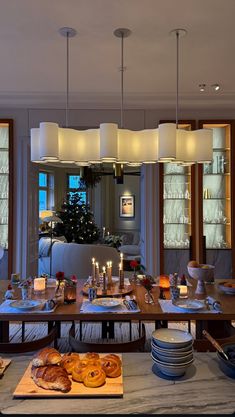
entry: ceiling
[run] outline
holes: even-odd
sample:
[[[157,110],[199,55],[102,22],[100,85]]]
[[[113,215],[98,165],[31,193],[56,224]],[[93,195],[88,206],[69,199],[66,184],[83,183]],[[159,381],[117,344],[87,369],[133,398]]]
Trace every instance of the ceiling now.
[[[235,10],[235,0],[1,0],[0,5],[0,106],[53,107],[64,108],[66,100],[66,39],[59,35],[58,29],[65,26],[75,28],[79,34],[70,40],[70,91],[69,95],[71,108],[119,108],[121,87],[120,82],[120,62],[121,40],[113,35],[114,29],[122,27],[131,29],[132,35],[124,40],[124,64],[127,69],[124,73],[124,108],[167,108],[175,105],[176,83],[176,39],[168,34],[172,29],[183,28],[188,31],[187,37],[180,38],[180,77],[179,92],[181,108],[187,105],[213,108],[222,103],[227,109],[235,106],[235,26],[234,22]],[[210,86],[215,83],[221,84],[221,90],[216,93]],[[199,93],[199,83],[204,83],[208,86],[204,93]]]

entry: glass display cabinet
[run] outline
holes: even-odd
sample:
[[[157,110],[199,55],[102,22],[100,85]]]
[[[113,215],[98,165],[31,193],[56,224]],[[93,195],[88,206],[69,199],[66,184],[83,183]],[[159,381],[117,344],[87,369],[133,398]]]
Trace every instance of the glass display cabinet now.
[[[200,182],[199,186],[201,190],[201,206],[199,210],[202,218],[200,222],[200,233],[204,238],[204,244],[201,262],[211,263],[216,266],[216,277],[227,278],[232,277],[232,271],[234,271],[232,254],[233,250],[233,239],[234,233],[232,233],[233,221],[233,206],[232,202],[233,196],[232,192],[233,176],[234,167],[231,161],[233,150],[233,121],[210,121],[199,121],[199,128],[209,128],[213,130],[213,159],[211,164],[204,164],[201,168]]]
[[[160,242],[161,258],[160,273],[170,273],[174,272],[187,273],[186,267],[188,262],[192,256],[193,249],[194,221],[195,217],[194,212],[195,203],[194,200],[195,196],[194,187],[194,166],[186,166],[170,163],[160,163],[159,168],[160,188],[159,186],[160,208]],[[190,130],[194,128],[195,121],[186,122],[180,121],[178,125],[180,129],[185,129]],[[162,124],[167,121],[161,121]]]
[[[12,189],[12,156],[13,126],[13,120],[0,120],[0,245],[3,250],[3,257],[1,248],[0,253],[0,279],[7,279],[11,271],[12,253],[12,213],[13,204],[12,203],[13,194]]]

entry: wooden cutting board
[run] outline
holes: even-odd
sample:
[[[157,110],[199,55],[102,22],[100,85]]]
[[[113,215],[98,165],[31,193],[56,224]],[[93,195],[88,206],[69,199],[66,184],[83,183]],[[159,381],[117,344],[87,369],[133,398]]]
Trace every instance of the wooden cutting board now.
[[[4,359],[6,358],[2,359],[3,360],[3,364],[0,368],[0,378],[3,376],[6,369],[9,365],[11,363],[11,359]]]
[[[76,382],[72,380],[71,375],[72,386],[70,391],[66,393],[60,391],[54,390],[47,390],[37,386],[31,377],[31,370],[32,362],[30,362],[25,372],[17,386],[13,394],[14,398],[56,398],[60,397],[64,398],[79,397],[123,397],[123,368],[121,375],[116,378],[110,378],[106,377],[105,383],[102,387],[92,388],[87,387],[82,383]],[[86,354],[79,354],[82,360]],[[101,354],[100,352],[100,357],[103,357],[107,354]],[[122,360],[122,354],[117,354],[120,358]]]

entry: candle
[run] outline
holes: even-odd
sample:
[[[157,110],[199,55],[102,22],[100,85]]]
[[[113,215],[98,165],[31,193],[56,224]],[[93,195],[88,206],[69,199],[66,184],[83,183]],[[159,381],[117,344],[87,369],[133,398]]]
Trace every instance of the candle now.
[[[112,263],[113,262],[109,261],[107,263],[107,269],[108,283],[108,287],[110,290],[112,283]]]
[[[103,268],[103,291],[102,289],[103,294],[106,294],[107,293],[106,282],[106,270],[104,265]]]
[[[96,283],[95,282],[95,259],[93,256],[92,261],[92,284]]]
[[[178,287],[180,290],[180,297],[186,298],[188,294],[188,292],[187,285],[178,285]]]
[[[109,230],[107,233],[108,237],[110,234]]]
[[[98,288],[100,286],[100,282],[99,269],[99,264],[100,263],[96,262],[95,267],[95,274],[96,284]]]
[[[46,287],[46,281],[44,277],[39,277],[41,278],[35,278],[34,281],[34,291],[37,292],[44,292]]]
[[[105,227],[103,227],[103,239],[105,236]]]
[[[122,265],[123,264],[119,263],[119,289],[123,289],[124,287],[124,274],[122,269]]]
[[[121,263],[120,262],[121,266],[121,270],[123,270],[123,253],[120,253],[120,257]]]

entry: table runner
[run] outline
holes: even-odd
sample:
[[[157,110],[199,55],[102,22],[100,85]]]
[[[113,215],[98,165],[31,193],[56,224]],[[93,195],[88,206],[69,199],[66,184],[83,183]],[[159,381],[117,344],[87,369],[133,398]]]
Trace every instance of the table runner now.
[[[50,310],[47,310],[43,308],[33,308],[29,310],[25,310],[16,308],[10,306],[10,303],[17,300],[5,300],[0,306],[0,313],[17,313],[17,314],[21,313],[25,314],[40,313],[47,313],[54,312],[56,309],[58,305],[57,303],[54,308]],[[41,301],[45,303],[47,300],[42,299]]]
[[[165,313],[183,313],[183,311],[186,315],[188,313],[186,310],[184,311],[183,310],[183,309],[173,305],[171,300],[162,300],[160,299],[158,300],[162,310]],[[210,310],[209,311],[206,307],[202,309],[193,311],[196,313],[220,313],[223,311],[216,310],[215,311],[211,305],[209,305]],[[190,312],[191,315],[192,311],[192,309]]]
[[[97,306],[92,304],[92,303],[87,300],[84,300],[81,307],[80,312],[83,313],[97,313],[101,314],[103,313],[107,313],[107,312],[112,314],[113,313],[119,314],[128,313],[133,313],[140,312],[140,310],[138,307],[134,310],[130,309],[130,311],[123,303],[115,307],[110,308]]]

